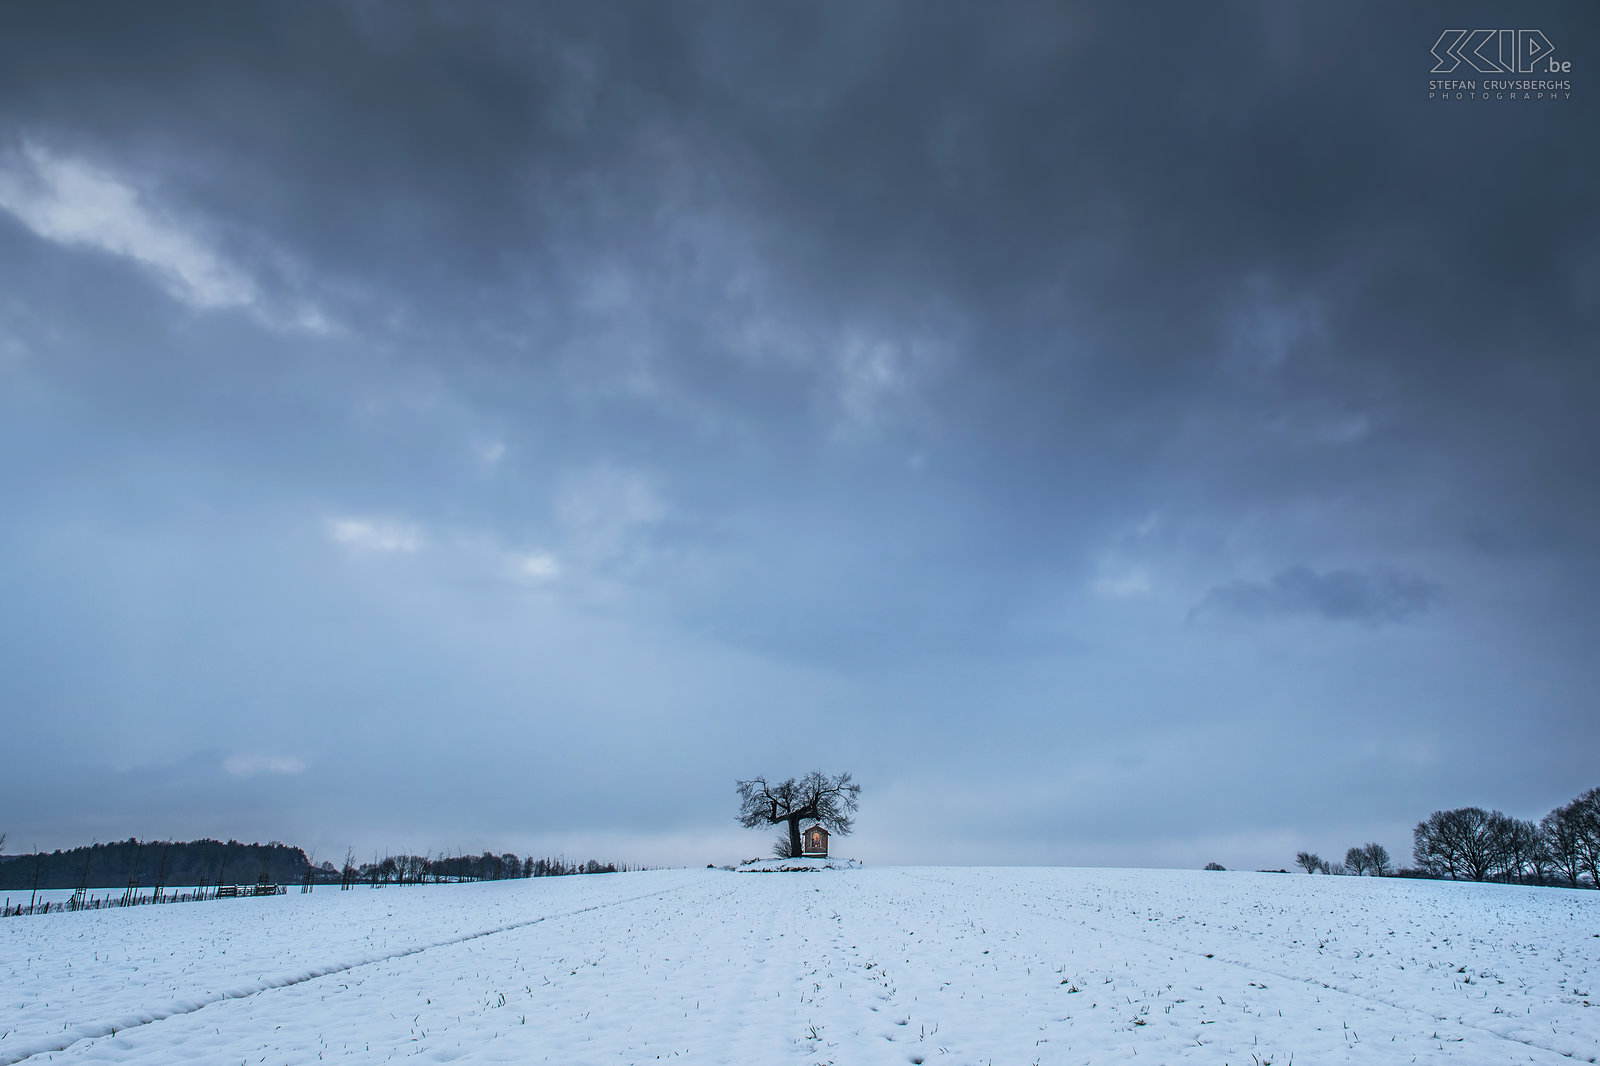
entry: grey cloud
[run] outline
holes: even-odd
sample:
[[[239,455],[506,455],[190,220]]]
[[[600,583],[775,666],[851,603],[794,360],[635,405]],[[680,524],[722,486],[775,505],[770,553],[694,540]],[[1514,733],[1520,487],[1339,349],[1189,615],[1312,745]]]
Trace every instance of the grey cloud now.
[[[113,177],[194,242],[157,256],[149,224],[64,243],[0,209],[0,645],[14,763],[45,779],[89,735],[167,759],[302,758],[305,774],[254,774],[263,824],[306,818],[385,831],[617,830],[631,815],[589,789],[598,766],[676,800],[659,818],[720,826],[723,781],[793,759],[794,723],[821,724],[842,761],[925,800],[949,769],[992,800],[971,830],[975,860],[1004,825],[1044,839],[1083,798],[1062,790],[1035,824],[1013,782],[1018,751],[1096,795],[1095,839],[1150,840],[1172,797],[1151,798],[1161,759],[1262,766],[1327,752],[1329,777],[1365,780],[1372,753],[1327,745],[1332,723],[1403,726],[1409,791],[1371,790],[1402,821],[1472,767],[1512,762],[1494,726],[1537,678],[1545,730],[1585,740],[1554,751],[1521,737],[1519,797],[1591,786],[1593,643],[1600,635],[1600,361],[1600,186],[1593,182],[1598,95],[1583,84],[1570,102],[1442,105],[1424,99],[1441,10],[1389,5],[953,5],[761,6],[733,3],[286,5],[0,5],[0,163],[39,149]],[[1250,773],[1196,775],[1189,823],[1248,827]],[[170,298],[172,268],[197,262],[250,280],[262,306]],[[1561,51],[1597,39],[1600,13],[1579,2],[1547,8],[1542,28]],[[53,833],[42,786],[0,794],[4,831]],[[1154,760],[1096,780],[1086,737],[1130,738]],[[1261,560],[1405,560],[1408,569],[1252,570]],[[87,769],[71,803],[108,810],[119,781]],[[1358,628],[1406,624],[1404,661]],[[335,328],[276,328],[304,301]],[[397,779],[427,784],[427,812],[384,785]],[[1318,795],[1283,814],[1311,825],[1329,805]],[[878,827],[913,859],[916,834]],[[1452,735],[1448,759],[1413,739]],[[129,819],[167,811],[141,795]]]
[[[1320,572],[1302,564],[1285,569],[1266,581],[1236,580],[1213,587],[1190,612],[1191,620],[1218,616],[1257,619],[1302,615],[1337,621],[1353,621],[1372,626],[1405,622],[1437,605],[1441,591],[1438,585],[1415,574],[1384,568],[1361,571],[1339,569]]]

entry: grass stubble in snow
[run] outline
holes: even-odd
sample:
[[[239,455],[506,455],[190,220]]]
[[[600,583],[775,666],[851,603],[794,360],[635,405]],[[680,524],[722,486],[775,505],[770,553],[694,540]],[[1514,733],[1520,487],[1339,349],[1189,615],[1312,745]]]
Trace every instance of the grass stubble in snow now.
[[[0,923],[0,1062],[301,1063],[353,1057],[357,1061],[623,1063],[669,1060],[710,1063],[1230,1063],[1565,1063],[1600,1059],[1600,1007],[1590,1007],[1600,964],[1600,893],[1487,885],[1227,873],[1014,868],[869,868],[751,876],[716,870],[682,870],[301,895],[18,918]]]

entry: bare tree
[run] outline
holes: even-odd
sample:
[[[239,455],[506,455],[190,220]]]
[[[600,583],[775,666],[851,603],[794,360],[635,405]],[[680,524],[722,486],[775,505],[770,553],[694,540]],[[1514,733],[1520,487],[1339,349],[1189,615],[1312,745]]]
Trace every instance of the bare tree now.
[[[1528,822],[1534,829],[1533,841],[1528,853],[1527,862],[1528,871],[1533,883],[1539,885],[1545,885],[1551,883],[1554,866],[1553,856],[1546,838],[1539,823]]]
[[[1572,888],[1578,886],[1583,864],[1580,840],[1583,831],[1576,805],[1572,803],[1552,810],[1540,821],[1540,830],[1551,865],[1565,874]]]
[[[1495,839],[1495,855],[1498,871],[1506,882],[1514,880],[1521,882],[1526,880],[1527,869],[1540,845],[1540,834],[1537,826],[1533,822],[1508,816],[1495,812],[1491,819],[1491,829]]]
[[[1369,857],[1365,847],[1353,847],[1348,849],[1344,860],[1344,864],[1347,870],[1354,875],[1359,876],[1363,875],[1369,870]]]
[[[1499,835],[1493,827],[1494,815],[1480,808],[1470,807],[1446,811],[1436,811],[1414,828],[1414,859],[1422,869],[1435,874],[1447,873],[1453,879],[1468,878],[1475,881],[1485,881],[1501,862]]]
[[[1299,851],[1295,859],[1296,865],[1300,867],[1308,874],[1314,874],[1323,869],[1323,862],[1317,854],[1304,851]]]
[[[1600,786],[1581,794],[1569,804],[1577,831],[1577,849],[1581,865],[1588,873],[1593,884],[1600,889]]]
[[[1444,812],[1435,810],[1427,819],[1415,825],[1413,832],[1413,859],[1419,869],[1434,876],[1448,875],[1452,880],[1457,878],[1455,850],[1449,845]]]
[[[736,782],[741,804],[738,819],[741,825],[750,828],[787,824],[787,857],[798,857],[802,852],[801,821],[814,821],[833,833],[846,836],[853,828],[852,813],[858,809],[860,788],[848,772],[829,777],[818,770],[810,773],[798,781],[794,778],[771,784],[763,777]]]
[[[1392,871],[1392,863],[1388,852],[1382,844],[1374,842],[1368,842],[1363,849],[1366,856],[1366,866],[1373,876],[1388,876]]]

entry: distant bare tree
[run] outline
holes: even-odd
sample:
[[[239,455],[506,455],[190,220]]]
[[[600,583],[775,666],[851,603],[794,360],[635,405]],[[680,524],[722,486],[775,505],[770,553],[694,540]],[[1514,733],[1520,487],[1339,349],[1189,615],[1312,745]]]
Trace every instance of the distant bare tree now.
[[[1551,865],[1566,875],[1570,884],[1574,888],[1578,886],[1583,865],[1580,841],[1583,829],[1574,803],[1550,811],[1540,822],[1540,830]]]
[[[1454,848],[1449,844],[1444,811],[1435,811],[1425,820],[1418,823],[1413,829],[1413,859],[1419,869],[1434,876],[1448,875],[1453,879],[1457,879],[1456,856]]]
[[[1314,874],[1323,868],[1323,862],[1317,854],[1304,851],[1299,851],[1295,859],[1295,864],[1300,867],[1308,874]]]
[[[1591,881],[1596,887],[1600,887],[1600,786],[1581,794],[1569,804],[1577,831],[1577,850],[1582,867],[1589,873]]]
[[[1374,842],[1370,842],[1365,845],[1364,850],[1367,861],[1367,869],[1375,876],[1388,876],[1392,871],[1392,863],[1388,852],[1382,844]]]
[[[1431,873],[1448,875],[1453,879],[1467,878],[1476,881],[1485,881],[1500,863],[1500,838],[1493,825],[1494,815],[1476,806],[1448,811],[1436,811],[1414,828],[1414,858],[1420,868]]]
[[[1498,871],[1505,881],[1525,881],[1529,865],[1540,845],[1540,834],[1537,825],[1531,821],[1515,818],[1495,812],[1491,820],[1491,830],[1495,838],[1495,855]]]
[[[1530,820],[1527,824],[1533,827],[1533,840],[1527,856],[1527,869],[1534,884],[1545,885],[1551,881],[1554,868],[1553,857],[1547,840],[1540,825]]]
[[[1369,857],[1365,847],[1353,847],[1348,849],[1344,861],[1344,865],[1349,872],[1357,876],[1365,875],[1369,868]]]
[[[798,781],[794,778],[771,784],[763,776],[735,783],[741,803],[738,819],[741,825],[750,828],[787,824],[787,857],[798,857],[802,852],[801,821],[814,821],[835,834],[847,835],[853,827],[852,813],[858,809],[860,788],[848,772],[829,777],[818,770],[810,773]]]

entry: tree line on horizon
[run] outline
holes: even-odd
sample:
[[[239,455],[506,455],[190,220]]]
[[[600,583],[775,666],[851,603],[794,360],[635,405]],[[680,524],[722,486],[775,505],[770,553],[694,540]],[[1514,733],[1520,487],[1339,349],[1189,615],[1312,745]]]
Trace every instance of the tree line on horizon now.
[[[1477,807],[1436,810],[1413,828],[1413,867],[1392,870],[1393,876],[1590,888],[1600,887],[1600,787],[1596,787],[1553,809],[1537,822]],[[1295,863],[1307,873],[1392,875],[1387,850],[1377,843],[1349,849],[1342,864],[1329,863],[1312,852],[1298,852]]]
[[[336,870],[330,862],[319,867],[319,877],[329,883],[337,883],[344,889],[363,883],[371,886],[449,883],[624,872],[644,867],[592,859],[581,862],[569,861],[562,857],[522,857],[510,852],[497,855],[488,851],[476,856],[463,854],[434,857],[418,855],[393,855],[368,863],[356,864],[353,852],[348,852],[343,865]]]
[[[0,856],[0,889],[11,891],[33,889],[119,888],[136,881],[141,886],[189,885],[256,882],[264,878],[275,883],[299,882],[310,864],[304,850],[275,841],[266,844],[204,839],[189,841],[141,841],[131,837],[125,841],[101,843],[55,851]]]
[[[1315,853],[1303,851],[1297,853],[1295,864],[1309,874],[1321,873],[1327,875],[1356,875],[1389,876],[1395,873],[1388,851],[1382,844],[1373,841],[1366,844],[1348,849],[1343,862],[1329,862]]]
[[[636,868],[613,862],[573,862],[561,857],[521,857],[512,853],[471,855],[391,855],[358,864],[351,849],[340,868],[327,861],[318,864],[301,849],[275,841],[267,844],[202,839],[187,842],[129,840],[95,844],[63,850],[0,856],[0,890],[59,889],[186,886],[203,886],[267,882],[288,885],[393,885],[456,882],[614,872]]]

